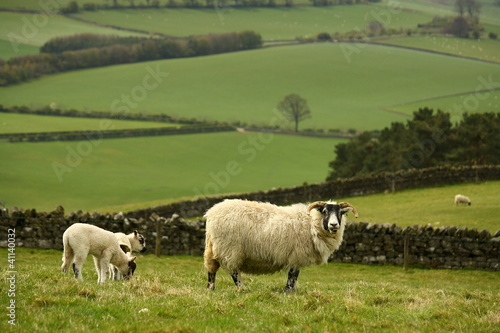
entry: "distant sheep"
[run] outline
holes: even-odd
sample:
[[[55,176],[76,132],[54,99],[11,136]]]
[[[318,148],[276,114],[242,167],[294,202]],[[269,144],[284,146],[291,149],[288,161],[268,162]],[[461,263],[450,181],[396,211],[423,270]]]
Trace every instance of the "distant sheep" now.
[[[146,247],[145,238],[143,235],[139,234],[137,230],[134,230],[134,232],[127,235],[123,233],[119,232],[120,233],[115,233],[116,238],[117,236],[118,243],[123,252],[130,255],[133,251],[137,252],[141,252],[141,253],[146,251]],[[116,266],[110,264],[109,266],[110,278],[116,280],[121,280],[123,277]]]
[[[308,206],[301,204],[285,207],[278,206],[268,203],[233,199],[221,202],[209,209],[205,215],[206,221],[206,246],[204,254],[204,265],[208,272],[208,289],[215,289],[216,272],[221,267],[230,273],[236,286],[243,286],[240,277],[240,272],[255,274],[270,274],[283,270],[288,271],[288,280],[284,291],[294,291],[300,268],[315,264],[326,264],[332,252],[338,249],[342,241],[346,222],[345,214],[352,211],[357,218],[357,210],[347,202],[336,203],[332,201],[324,202],[314,202]]]
[[[63,247],[64,245],[63,262],[61,269],[65,274],[68,270],[70,265],[73,264],[74,277],[79,280],[83,280],[82,273],[82,267],[89,253],[94,257],[94,261],[98,277],[97,283],[105,283],[106,279],[106,275],[110,263],[116,266],[126,281],[132,276],[136,268],[135,257],[131,257],[123,252],[118,243],[117,237],[111,232],[89,224],[75,223],[66,230],[63,235]]]
[[[469,197],[466,196],[461,194],[457,194],[455,197],[455,203],[456,205],[463,204],[471,206],[471,201]]]

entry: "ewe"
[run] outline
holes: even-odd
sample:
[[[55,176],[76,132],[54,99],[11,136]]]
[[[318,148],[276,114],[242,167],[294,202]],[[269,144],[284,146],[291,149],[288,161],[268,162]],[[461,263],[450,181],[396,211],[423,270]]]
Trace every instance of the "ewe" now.
[[[120,247],[116,236],[111,232],[89,224],[75,223],[66,230],[63,235],[63,244],[64,248],[62,270],[65,274],[72,263],[75,279],[83,280],[82,273],[82,267],[89,253],[94,257],[94,261],[98,276],[97,283],[105,283],[106,279],[106,274],[110,263],[116,266],[123,276],[126,281],[132,276],[136,268],[135,257],[131,257],[124,253]]]
[[[455,197],[455,203],[456,205],[460,204],[471,205],[471,201],[469,197],[466,196],[461,194],[457,194]]]
[[[352,211],[357,218],[357,210],[347,202],[336,203],[332,201],[324,202],[314,202],[308,206],[301,204],[286,207],[282,207],[267,203],[238,200],[225,200],[209,209],[205,215],[206,219],[206,246],[204,256],[204,263],[208,273],[208,289],[215,289],[216,272],[221,267],[229,272],[237,286],[243,285],[240,279],[240,272],[255,274],[269,274],[283,270],[288,271],[288,280],[284,291],[294,291],[300,268],[315,264],[325,264],[332,252],[338,249],[342,241],[346,222],[345,214]]]

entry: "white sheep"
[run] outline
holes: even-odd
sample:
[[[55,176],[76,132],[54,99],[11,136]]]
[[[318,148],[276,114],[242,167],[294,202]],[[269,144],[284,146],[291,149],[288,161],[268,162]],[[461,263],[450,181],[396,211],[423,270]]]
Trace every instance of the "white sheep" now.
[[[82,273],[82,267],[89,253],[94,257],[94,261],[98,276],[98,283],[105,283],[106,279],[106,274],[110,263],[116,266],[127,281],[133,274],[136,268],[135,257],[131,257],[123,252],[114,233],[89,224],[75,223],[66,230],[63,235],[63,241],[64,251],[62,259],[63,261],[61,268],[65,274],[68,270],[70,265],[73,264],[73,270],[76,279],[83,280]]]
[[[139,234],[137,230],[134,230],[134,232],[127,235],[121,232],[115,233],[116,238],[117,236],[118,243],[123,252],[130,255],[133,251],[137,252],[141,252],[141,253],[146,251],[146,247],[145,238],[143,235]],[[110,278],[116,280],[121,280],[123,277],[116,266],[109,264],[109,270]]]
[[[255,274],[270,274],[283,270],[288,271],[288,280],[284,291],[294,291],[300,268],[315,264],[326,264],[332,252],[338,249],[342,241],[346,221],[345,214],[351,211],[358,217],[356,209],[350,204],[346,202],[337,203],[332,201],[324,202],[315,202],[307,206],[303,204],[298,204],[286,207],[277,206],[269,203],[233,199],[224,201],[215,205],[206,212],[206,240],[204,256],[204,265],[208,272],[208,289],[215,289],[216,272],[221,267],[230,273],[236,286],[243,286],[240,277],[240,272]]]
[[[471,205],[471,201],[469,197],[466,196],[461,194],[457,194],[456,196],[455,194],[455,203],[456,205],[461,204],[465,204],[470,206]]]

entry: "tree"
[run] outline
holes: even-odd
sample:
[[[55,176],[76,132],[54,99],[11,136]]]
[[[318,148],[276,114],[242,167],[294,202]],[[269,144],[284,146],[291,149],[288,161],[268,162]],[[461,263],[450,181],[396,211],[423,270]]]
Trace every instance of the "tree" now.
[[[278,110],[283,114],[286,119],[295,123],[295,132],[298,132],[298,125],[300,121],[307,119],[311,117],[311,112],[307,104],[307,100],[301,97],[297,94],[290,94],[285,96],[283,100],[277,105]]]

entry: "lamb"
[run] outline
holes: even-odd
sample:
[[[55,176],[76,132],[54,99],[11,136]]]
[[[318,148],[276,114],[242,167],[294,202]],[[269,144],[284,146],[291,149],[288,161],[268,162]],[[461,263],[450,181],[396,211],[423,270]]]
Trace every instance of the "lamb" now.
[[[145,239],[143,235],[139,234],[137,230],[134,230],[134,232],[127,235],[120,232],[114,234],[117,238],[120,247],[124,253],[129,254],[133,251],[140,252],[142,253],[146,251],[146,246]],[[109,267],[110,278],[116,280],[121,280],[123,277],[118,270],[114,265],[110,264]]]
[[[82,273],[82,267],[89,253],[94,257],[94,261],[98,276],[98,285],[106,282],[106,274],[110,263],[116,266],[123,276],[126,281],[132,276],[136,268],[135,257],[131,257],[123,252],[118,243],[116,236],[111,232],[89,224],[75,223],[66,230],[63,235],[63,242],[64,250],[61,269],[65,274],[68,270],[70,265],[73,264],[74,277],[78,280],[83,280]]]
[[[466,196],[461,194],[457,194],[455,197],[455,204],[457,205],[461,204],[465,204],[470,206],[471,205],[471,201],[469,197]]]
[[[338,249],[342,241],[346,222],[345,214],[352,211],[357,218],[357,210],[348,202],[318,201],[309,205],[299,204],[286,207],[277,206],[269,203],[232,199],[221,202],[215,205],[206,212],[206,240],[204,256],[204,264],[208,274],[208,289],[214,290],[217,270],[221,267],[230,273],[236,286],[243,286],[240,276],[241,272],[252,274],[270,274],[280,271],[288,271],[288,278],[285,290],[287,292],[296,290],[296,282],[301,268],[314,264],[326,264],[332,252]]]

